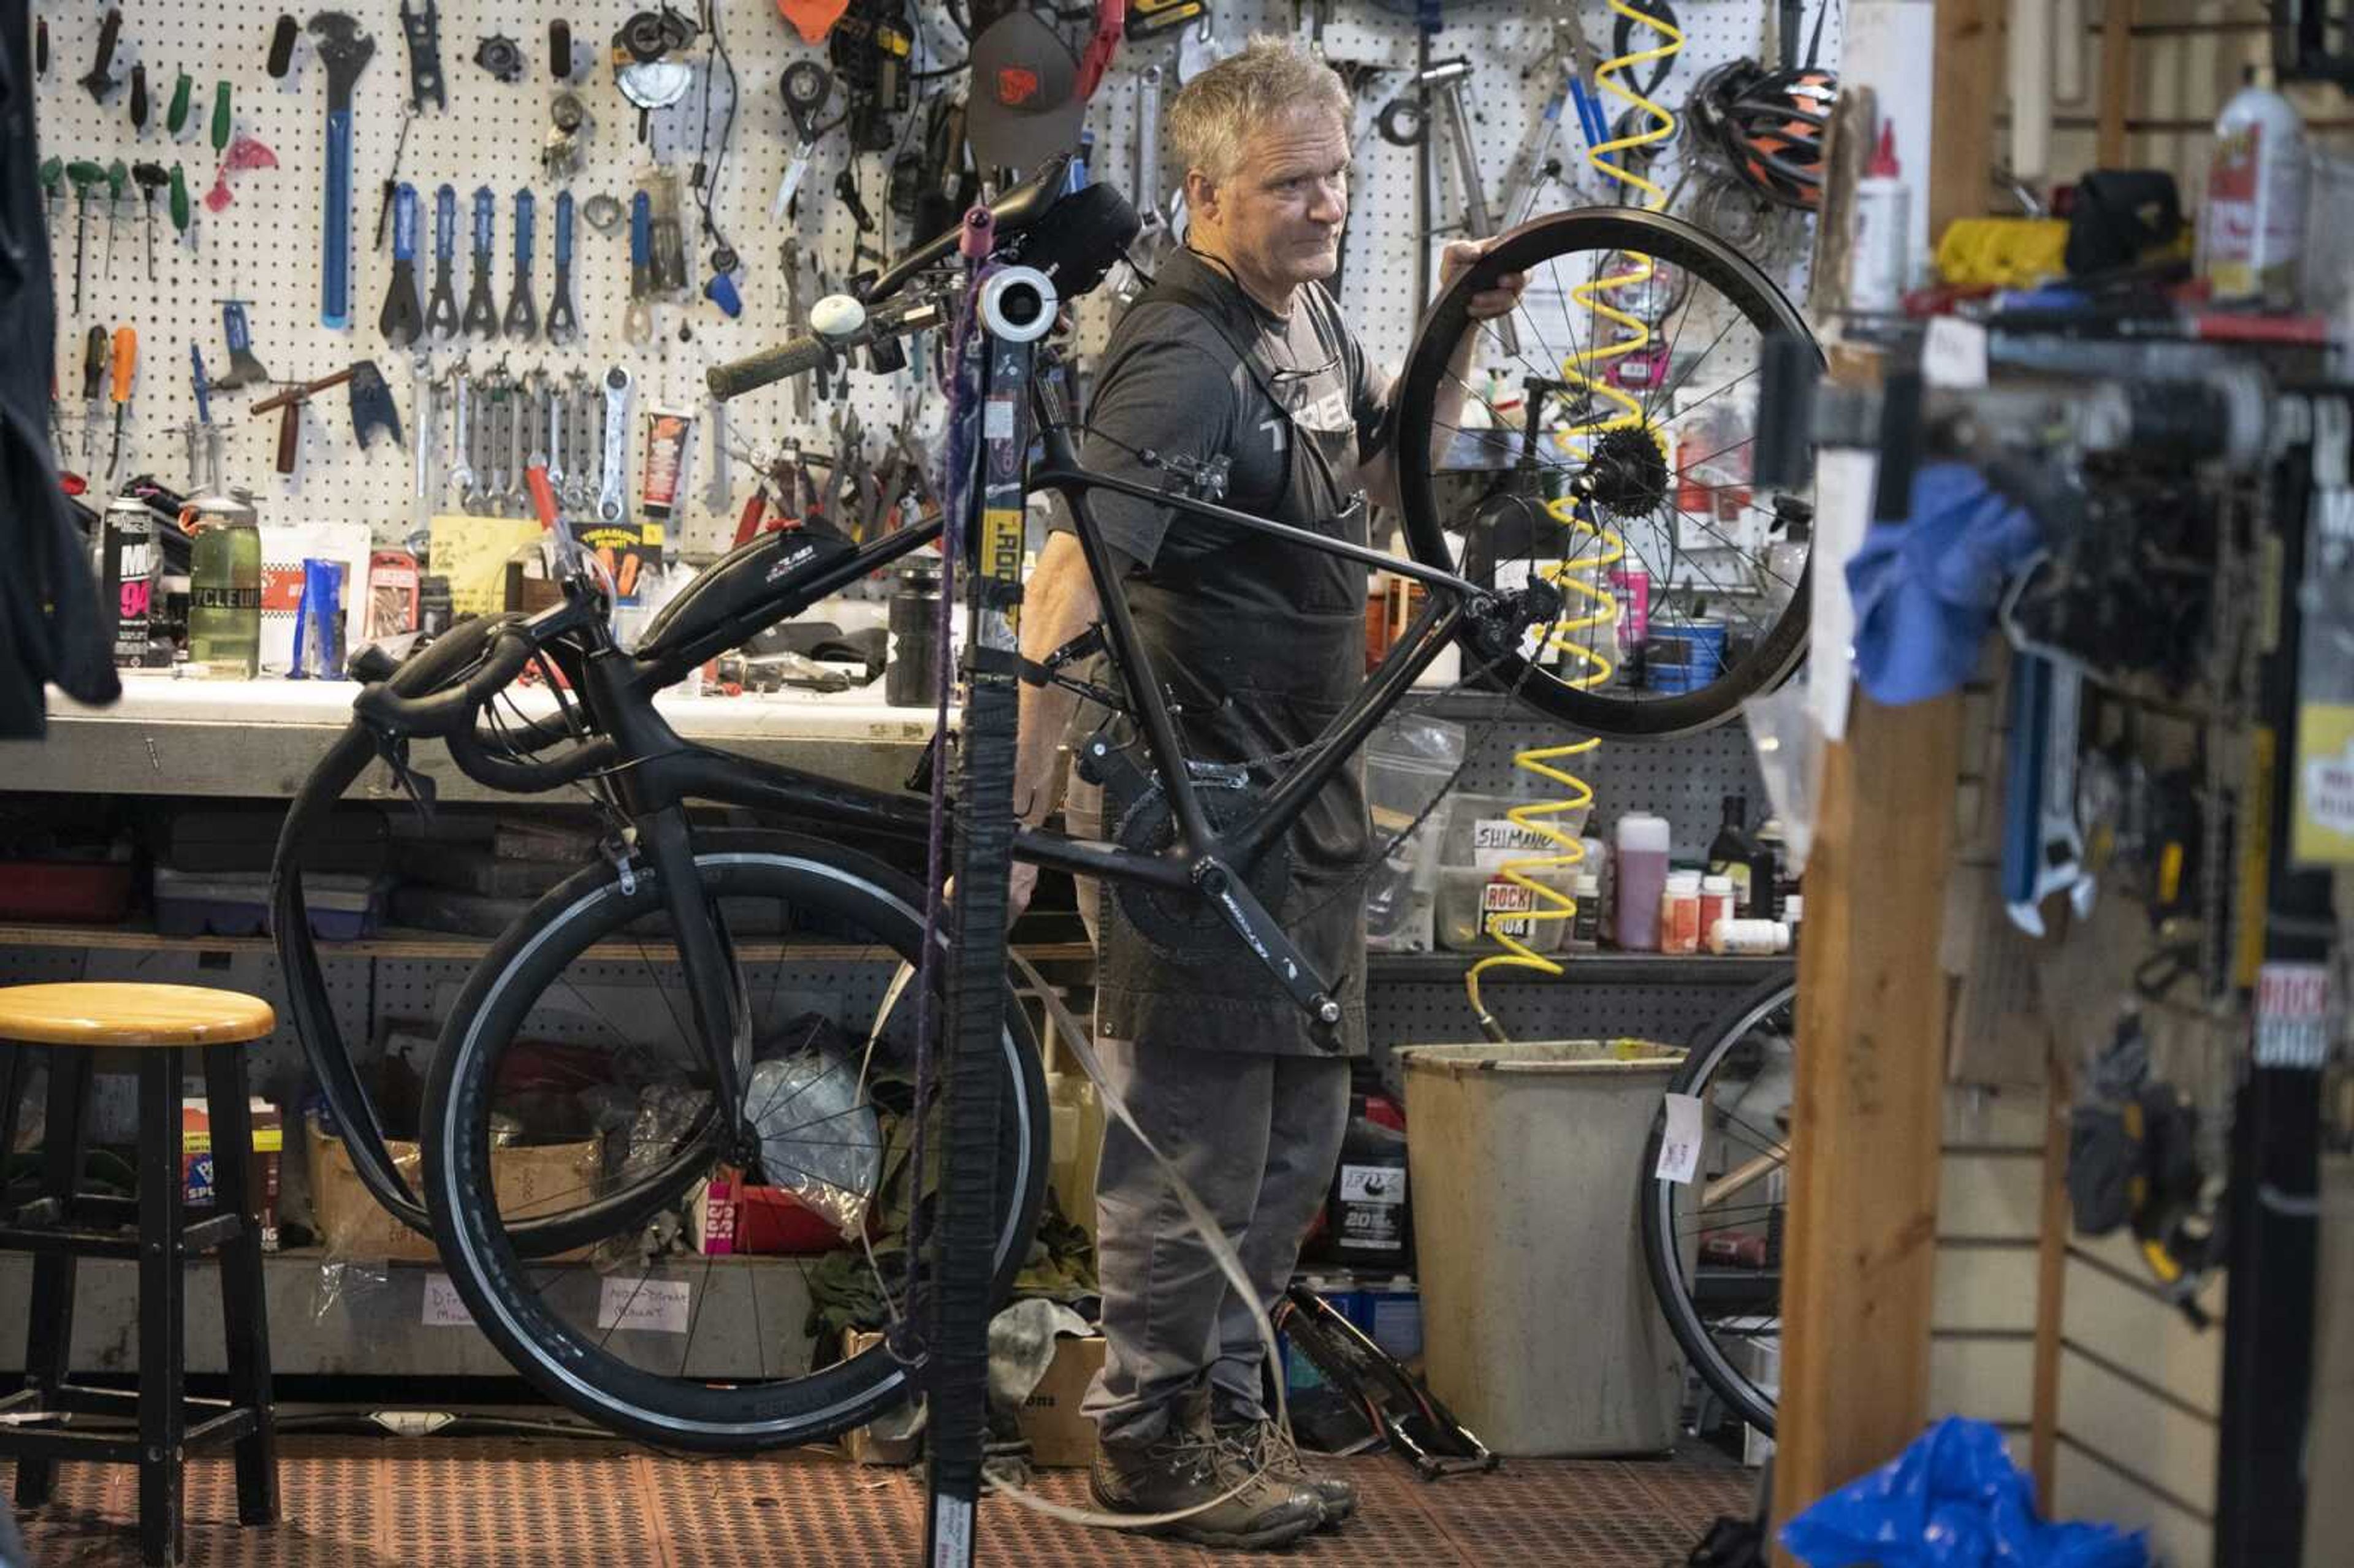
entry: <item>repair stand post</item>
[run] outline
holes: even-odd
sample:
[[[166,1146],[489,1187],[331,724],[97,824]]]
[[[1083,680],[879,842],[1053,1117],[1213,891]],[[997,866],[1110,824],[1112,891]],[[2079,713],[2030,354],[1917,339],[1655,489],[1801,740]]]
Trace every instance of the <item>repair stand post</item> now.
[[[1034,344],[1002,341],[991,334],[982,374],[982,440],[966,538],[970,635],[963,662],[964,705],[953,791],[955,891],[950,920],[938,1221],[938,1287],[928,1383],[929,1495],[926,1557],[929,1568],[965,1568],[971,1561],[986,1425],[987,1340],[996,1254],[1008,885],[1014,824],[1013,781],[1018,724],[1018,655],[1014,630],[1024,546],[1023,461],[1030,439],[1029,398]]]

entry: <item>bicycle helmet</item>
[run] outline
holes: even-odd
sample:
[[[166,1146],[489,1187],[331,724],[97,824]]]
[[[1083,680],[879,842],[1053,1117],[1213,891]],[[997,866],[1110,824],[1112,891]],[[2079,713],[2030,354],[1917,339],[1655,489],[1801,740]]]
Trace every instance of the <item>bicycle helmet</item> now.
[[[1825,134],[1838,91],[1837,73],[1815,68],[1759,73],[1753,66],[1748,75],[1734,69],[1714,83],[1717,91],[1708,117],[1719,127],[1722,144],[1736,175],[1767,199],[1787,207],[1813,210],[1820,206]]]

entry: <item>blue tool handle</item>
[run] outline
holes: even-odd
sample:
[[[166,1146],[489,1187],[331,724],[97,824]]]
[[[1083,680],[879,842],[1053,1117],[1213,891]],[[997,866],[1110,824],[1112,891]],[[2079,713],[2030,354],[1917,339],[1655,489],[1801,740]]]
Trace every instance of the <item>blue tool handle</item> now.
[[[329,111],[324,209],[322,324],[340,331],[350,326],[353,153],[352,111],[345,109]]]
[[[633,268],[642,268],[651,264],[651,199],[648,193],[640,190],[632,196],[631,210],[631,259]]]
[[[192,367],[192,385],[200,424],[208,425],[212,423],[209,407],[209,379],[202,358],[200,346],[192,342],[189,346]]]
[[[478,260],[487,260],[492,252],[494,220],[494,194],[488,185],[478,187],[472,197],[472,253]]]
[[[514,249],[518,270],[528,270],[534,254],[535,221],[535,199],[530,189],[518,189],[514,197]]]
[[[559,194],[556,201],[554,254],[558,266],[568,265],[572,259],[574,244],[575,198],[569,190]]]
[[[1999,877],[2000,893],[2008,905],[2026,904],[2033,901],[2038,873],[2037,853],[2052,673],[2050,662],[2036,655],[2020,655],[2012,664]]]
[[[705,297],[716,304],[729,319],[740,318],[743,307],[740,294],[731,275],[723,272],[715,274],[706,283],[703,291]]]
[[[223,321],[225,337],[233,358],[249,349],[250,344],[249,323],[242,302],[224,302]]]
[[[419,196],[414,185],[404,182],[396,186],[393,228],[393,254],[396,261],[413,262],[416,253],[417,228],[419,217]]]
[[[436,222],[435,250],[437,260],[449,262],[454,258],[456,232],[456,193],[452,185],[445,184],[438,188],[436,195]]]

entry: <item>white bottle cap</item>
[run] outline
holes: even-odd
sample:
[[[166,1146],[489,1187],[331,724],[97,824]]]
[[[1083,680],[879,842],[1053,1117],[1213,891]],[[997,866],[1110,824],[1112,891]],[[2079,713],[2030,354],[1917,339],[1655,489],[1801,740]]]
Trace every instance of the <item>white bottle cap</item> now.
[[[1635,812],[1622,815],[1617,821],[1616,835],[1620,851],[1667,853],[1670,849],[1671,836],[1670,825],[1665,818],[1646,813]]]
[[[1729,896],[1733,891],[1733,880],[1728,874],[1711,874],[1704,876],[1701,884],[1701,891],[1706,895],[1722,895]]]
[[[1697,895],[1702,890],[1702,874],[1695,871],[1671,871],[1666,880],[1666,889],[1670,894]]]

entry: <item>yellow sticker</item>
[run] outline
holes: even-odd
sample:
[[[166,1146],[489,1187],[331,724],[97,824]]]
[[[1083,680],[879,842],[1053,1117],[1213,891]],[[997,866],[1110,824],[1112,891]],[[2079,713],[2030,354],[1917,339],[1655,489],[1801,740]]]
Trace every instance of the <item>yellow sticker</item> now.
[[[2299,865],[2354,864],[2354,704],[2310,701],[2302,704],[2298,714],[2291,849],[2292,861]]]
[[[1024,531],[1024,511],[1020,508],[984,508],[981,523],[981,546],[978,564],[983,575],[1000,581],[1016,581],[1020,576]]]

